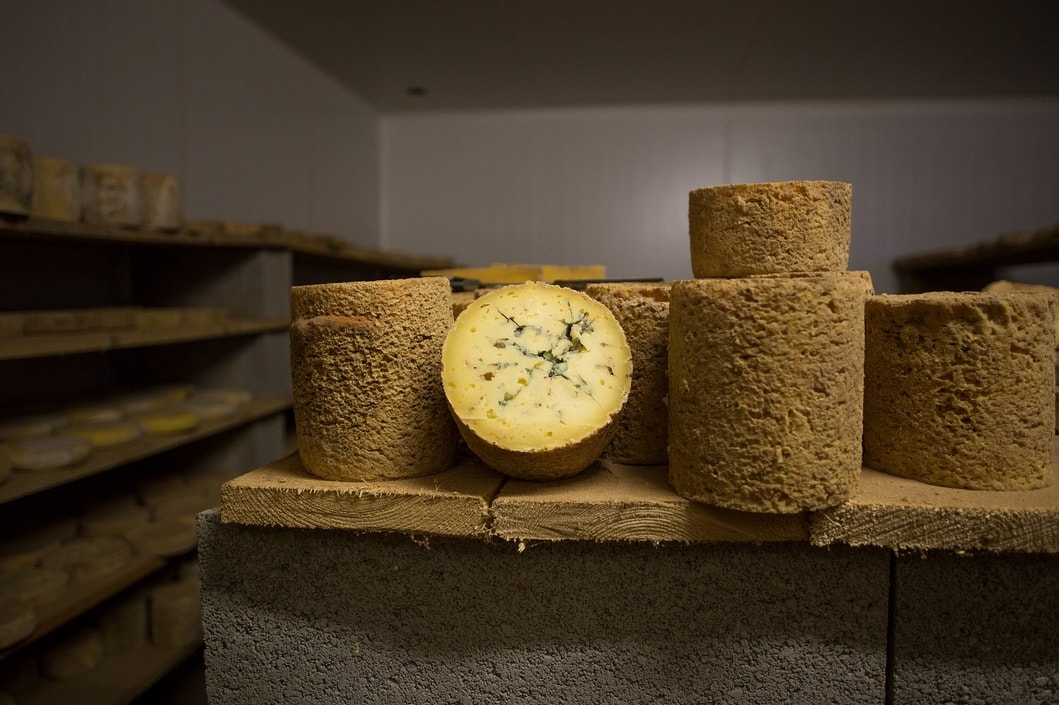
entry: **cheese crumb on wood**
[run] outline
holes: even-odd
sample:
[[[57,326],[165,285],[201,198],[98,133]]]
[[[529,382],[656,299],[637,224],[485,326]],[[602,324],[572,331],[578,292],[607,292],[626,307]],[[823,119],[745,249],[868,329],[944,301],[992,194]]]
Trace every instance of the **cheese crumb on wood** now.
[[[447,400],[467,445],[489,465],[511,476],[527,479],[552,479],[575,474],[596,460],[608,442],[630,389],[632,369],[631,352],[620,324],[605,306],[578,291],[542,283],[531,282],[500,288],[475,300],[456,321],[443,347],[443,380]]]

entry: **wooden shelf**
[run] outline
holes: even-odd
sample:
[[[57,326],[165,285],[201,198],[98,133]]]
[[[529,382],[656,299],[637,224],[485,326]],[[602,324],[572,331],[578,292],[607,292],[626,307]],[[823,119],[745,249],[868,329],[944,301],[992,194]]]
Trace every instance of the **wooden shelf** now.
[[[115,227],[32,219],[21,221],[0,220],[0,235],[22,239],[42,239],[93,244],[219,248],[268,249],[287,249],[291,252],[414,275],[423,270],[451,267],[454,263],[451,258],[443,257],[418,256],[356,245],[333,236],[300,232],[272,225],[248,226],[226,230],[220,222],[216,228],[202,229],[187,228],[175,233],[163,233]]]
[[[263,319],[236,319],[216,324],[162,328],[123,329],[107,331],[93,331],[59,334],[27,334],[0,339],[0,360],[21,359],[104,351],[127,348],[144,347],[255,334],[265,332],[286,330],[289,325],[288,317],[274,317]]]
[[[89,580],[69,584],[65,593],[60,599],[37,609],[37,626],[29,637],[10,647],[0,651],[1,660],[35,642],[58,628],[166,566],[167,562],[158,556],[150,555],[134,555],[128,564],[115,572]]]
[[[148,435],[127,443],[104,448],[95,449],[87,460],[72,467],[40,472],[15,472],[0,488],[0,504],[9,502],[81,479],[95,475],[134,461],[214,435],[289,408],[292,404],[292,395],[280,395],[275,397],[251,400],[242,406],[235,415],[224,419],[203,423],[192,432],[162,435]]]
[[[108,655],[100,666],[78,677],[62,681],[41,680],[27,692],[18,694],[18,703],[26,705],[54,705],[58,703],[86,703],[90,705],[123,705],[130,702],[147,690],[171,670],[194,654],[202,646],[201,641],[184,647],[164,649],[149,644],[128,653]]]
[[[692,502],[677,495],[668,485],[666,466],[627,466],[604,461],[571,478],[546,483],[508,480],[472,459],[462,459],[454,468],[440,474],[408,480],[363,483],[326,481],[307,474],[296,454],[229,481],[222,489],[221,522],[266,526],[328,528],[505,539],[509,540],[676,541],[684,543],[723,541],[801,541],[823,546],[835,543],[886,548],[1059,553],[1059,439],[1053,449],[1053,483],[1045,489],[1021,492],[974,491],[943,488],[863,468],[861,489],[853,499],[831,510],[790,515],[746,513]]]

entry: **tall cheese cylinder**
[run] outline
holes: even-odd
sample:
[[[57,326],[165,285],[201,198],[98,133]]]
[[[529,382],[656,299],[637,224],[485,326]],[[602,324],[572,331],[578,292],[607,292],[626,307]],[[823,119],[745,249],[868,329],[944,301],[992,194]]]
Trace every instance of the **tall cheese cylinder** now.
[[[632,377],[629,395],[610,444],[604,450],[603,455],[616,462],[634,465],[663,465],[667,463],[668,427],[666,402],[667,382],[670,285],[649,283],[597,283],[586,286],[585,293],[604,304],[614,314],[625,333],[632,357]]]
[[[447,408],[441,384],[441,349],[453,320],[448,279],[442,277],[296,286],[291,289],[292,324],[290,330],[292,380],[297,439],[304,468],[320,477],[333,480],[384,480],[421,476],[443,471],[454,463],[458,435]]]
[[[181,183],[175,176],[155,173],[146,173],[141,175],[141,185],[143,200],[143,228],[147,230],[166,232],[178,231],[183,221],[183,197]]]
[[[931,292],[925,294],[871,297],[866,306],[866,333],[864,449],[865,464],[878,470],[942,486],[983,490],[1021,490],[1045,487],[1050,481],[1055,405],[1055,367],[1054,298],[1045,292],[978,293]]]
[[[0,213],[18,216],[26,216],[30,211],[33,182],[33,165],[31,153],[28,144],[23,140],[15,136],[0,134]]]
[[[794,181],[790,182],[726,185],[694,190],[689,193],[689,229],[692,269],[695,277],[745,277],[750,275],[788,272],[845,271],[848,265],[851,231],[852,185],[847,183],[826,181]]]
[[[107,164],[95,164],[81,166],[82,221],[89,224],[110,225],[135,228],[141,226],[143,214],[142,189],[139,171],[130,166]]]
[[[751,512],[791,513],[834,506],[850,498],[858,486],[861,463],[864,339],[863,335],[864,303],[871,287],[861,273],[830,273],[801,277],[680,281],[673,284],[670,314],[669,361],[669,481],[680,495],[696,501]]]
[[[33,190],[31,202],[31,217],[66,222],[76,222],[80,220],[81,202],[79,166],[70,161],[50,156],[33,156]]]

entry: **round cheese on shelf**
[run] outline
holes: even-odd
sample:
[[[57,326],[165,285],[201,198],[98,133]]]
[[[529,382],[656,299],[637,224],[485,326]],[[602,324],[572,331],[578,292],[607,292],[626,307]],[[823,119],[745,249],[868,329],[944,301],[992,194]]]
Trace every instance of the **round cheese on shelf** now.
[[[230,417],[238,412],[237,404],[221,399],[215,399],[193,395],[186,402],[181,403],[184,408],[200,417],[204,421],[212,421]]]
[[[211,401],[222,401],[237,406],[248,402],[252,399],[252,394],[248,390],[239,388],[205,388],[197,391],[190,395],[188,400]]]
[[[65,412],[65,416],[70,423],[98,423],[117,422],[125,419],[125,412],[119,405],[110,403],[99,403],[79,406],[70,409]]]
[[[0,213],[24,216],[30,212],[33,183],[33,168],[32,157],[28,143],[22,139],[11,135],[0,134]]]
[[[22,471],[43,471],[68,467],[83,461],[91,455],[93,448],[92,443],[82,437],[68,436],[42,436],[11,441],[7,443],[14,469]]]
[[[35,606],[41,606],[56,601],[65,593],[70,581],[70,577],[65,571],[53,568],[34,567],[4,574],[3,581],[0,585],[0,602],[16,599]]]
[[[162,435],[191,432],[200,425],[200,417],[190,409],[181,407],[170,406],[139,414],[135,416],[135,420],[140,426],[144,432],[153,435]]]
[[[46,436],[52,433],[57,429],[68,423],[67,417],[57,414],[48,414],[9,419],[0,425],[0,441],[8,441],[33,437]]]
[[[138,438],[142,435],[141,425],[128,421],[116,421],[112,422],[94,422],[74,423],[57,431],[55,436],[81,438],[90,442],[93,447],[106,447],[129,442]]]
[[[124,536],[133,546],[138,554],[171,557],[190,552],[197,546],[197,522],[194,516],[162,518],[131,530]]]
[[[168,174],[146,173],[141,175],[141,186],[143,197],[143,228],[147,230],[170,232],[179,230],[183,217],[183,197],[181,183],[176,177]]]
[[[496,289],[468,306],[455,323],[444,343],[442,379],[447,400],[466,443],[486,464],[509,475],[523,479],[544,480],[574,475],[595,461],[609,441],[631,386],[632,364],[630,348],[620,324],[605,306],[581,292],[550,284],[529,282]]]
[[[36,612],[33,606],[21,600],[11,599],[0,601],[0,649],[5,649],[16,644],[31,635],[37,624]]]
[[[30,209],[31,216],[36,218],[76,223],[80,220],[81,201],[79,167],[71,161],[49,156],[34,156],[32,160],[33,168],[33,190]]]
[[[102,662],[105,654],[102,632],[97,627],[82,627],[52,640],[40,653],[39,662],[41,675],[52,680],[67,680],[91,671]]]
[[[63,544],[57,548],[44,554],[40,562],[42,566],[60,569],[68,571],[72,580],[79,581],[93,579],[116,571],[125,566],[132,556],[132,549],[128,542],[120,538],[79,538]]]
[[[121,165],[99,164],[82,166],[81,173],[82,221],[86,223],[135,227],[140,226],[143,215],[142,190],[139,171],[133,167]]]

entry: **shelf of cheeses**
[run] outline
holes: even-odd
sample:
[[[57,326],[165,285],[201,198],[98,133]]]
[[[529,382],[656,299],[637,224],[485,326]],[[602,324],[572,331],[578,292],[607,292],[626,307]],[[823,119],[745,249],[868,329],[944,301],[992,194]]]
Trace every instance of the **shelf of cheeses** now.
[[[8,418],[0,422],[0,465],[11,468],[5,475],[0,474],[0,505],[109,470],[225,431],[290,408],[293,402],[290,393],[257,398],[240,389],[197,388],[187,384],[135,392],[74,406],[51,409],[47,412]]]
[[[231,318],[224,309],[209,308],[116,306],[108,307],[37,311],[18,311],[0,312],[0,360],[21,359],[178,343],[285,330],[290,323],[286,316],[251,319]]]
[[[17,222],[0,220],[0,236],[17,239],[77,241],[92,244],[111,244],[155,246],[287,249],[291,252],[368,266],[393,273],[401,272],[416,275],[419,271],[453,266],[453,259],[446,257],[416,256],[397,251],[384,250],[357,245],[333,235],[311,233],[287,228],[277,224],[244,223],[227,221],[187,221],[178,232],[166,233],[103,225],[31,219]]]

